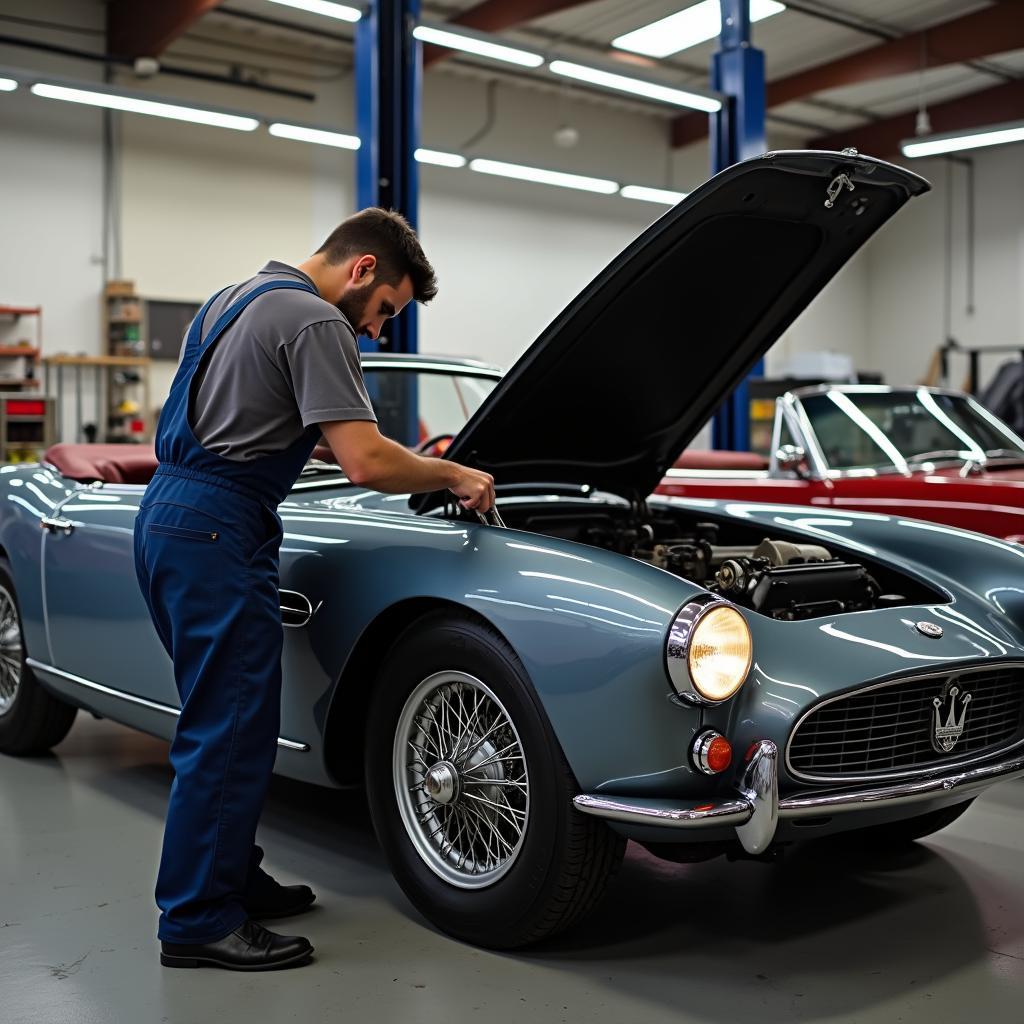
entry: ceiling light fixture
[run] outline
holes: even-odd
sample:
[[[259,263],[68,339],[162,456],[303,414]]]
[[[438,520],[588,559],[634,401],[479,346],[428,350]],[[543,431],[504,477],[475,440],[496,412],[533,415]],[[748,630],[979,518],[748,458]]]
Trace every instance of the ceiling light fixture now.
[[[415,151],[415,158],[418,162],[453,168],[460,168],[466,166],[467,158],[458,154],[428,149],[420,148]]]
[[[613,39],[611,44],[617,48],[652,57],[663,58],[718,36],[721,32],[721,12],[719,0],[703,0],[703,1],[669,16]],[[784,4],[773,0],[750,0],[750,19],[753,23],[782,12],[786,9]]]
[[[268,0],[271,2],[308,12],[352,23],[359,21],[364,13],[360,9],[327,0]]]
[[[549,69],[556,74],[621,92],[629,93],[671,104],[710,113],[718,112],[722,105],[720,100],[712,96],[671,87],[660,83],[561,60],[553,60],[549,65]]]
[[[127,112],[143,114],[194,123],[243,131],[254,131],[259,125],[259,120],[255,118],[206,109],[190,107],[116,93],[81,89],[40,82],[31,86],[31,92],[40,97],[61,100]]]
[[[304,126],[278,122],[269,124],[268,130],[270,134],[276,137],[351,150],[359,150],[361,142],[358,136],[332,131]]]
[[[484,34],[470,33],[462,30],[455,32],[430,25],[420,24],[413,30],[414,37],[423,42],[448,48],[461,50],[472,54],[535,69],[544,63],[544,58],[539,54],[519,48],[493,42]]]
[[[965,150],[1014,143],[1024,142],[1024,121],[1017,121],[986,126],[971,130],[945,133],[923,138],[906,139],[900,144],[903,155],[909,158],[924,157]]]
[[[477,158],[470,161],[469,166],[470,170],[488,174],[608,195],[618,192],[619,184],[607,179],[597,178],[515,164],[494,160]]]
[[[686,198],[687,193],[670,190],[634,185],[625,185],[620,190],[619,194],[625,198],[669,205],[675,205]]]
[[[18,86],[18,82],[13,79],[0,77],[0,92],[8,92],[16,90]]]

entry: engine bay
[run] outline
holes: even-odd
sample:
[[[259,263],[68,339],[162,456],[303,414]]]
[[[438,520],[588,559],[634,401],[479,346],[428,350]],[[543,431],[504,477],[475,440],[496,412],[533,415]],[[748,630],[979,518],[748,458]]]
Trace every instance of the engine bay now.
[[[645,507],[634,509],[554,513],[549,509],[517,509],[503,514],[508,526],[575,541],[635,558],[698,584],[732,602],[775,619],[791,621],[865,610],[947,600],[945,595],[881,563],[835,550],[833,546],[784,535],[767,536],[764,530],[726,520],[699,519]]]

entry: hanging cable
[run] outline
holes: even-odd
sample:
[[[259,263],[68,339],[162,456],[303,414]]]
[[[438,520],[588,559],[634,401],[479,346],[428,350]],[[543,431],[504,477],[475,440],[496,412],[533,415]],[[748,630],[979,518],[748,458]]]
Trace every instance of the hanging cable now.
[[[465,152],[471,148],[489,134],[495,126],[497,114],[497,91],[498,83],[496,79],[491,79],[487,81],[486,92],[486,112],[484,124],[459,147],[460,151]]]
[[[952,161],[946,160],[945,200],[945,249],[943,303],[943,332],[946,345],[953,342],[951,324],[952,317],[953,245],[953,174],[954,166]]]
[[[924,77],[927,64],[927,35],[922,35],[920,53],[918,74],[917,107],[917,113],[915,121],[915,134],[919,136],[931,134],[931,123],[924,97]]]
[[[975,230],[976,197],[975,178],[975,164],[973,159],[967,157],[964,161],[967,170],[966,179],[966,300],[965,311],[968,316],[973,316],[975,312],[975,249],[976,245]]]

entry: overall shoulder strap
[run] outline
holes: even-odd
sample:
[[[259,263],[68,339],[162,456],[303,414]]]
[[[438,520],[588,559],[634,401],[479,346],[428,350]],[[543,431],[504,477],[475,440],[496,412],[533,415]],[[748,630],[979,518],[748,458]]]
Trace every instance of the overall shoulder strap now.
[[[226,286],[215,293],[208,299],[193,319],[187,335],[183,357],[187,357],[196,348],[200,345],[202,336],[202,326],[209,311],[215,302],[230,286]]]
[[[241,298],[237,300],[219,317],[201,342],[201,347],[205,349],[215,342],[219,337],[234,321],[249,304],[264,293],[275,290],[304,290],[313,294],[317,294],[316,290],[306,283],[298,281],[268,281],[258,286]]]

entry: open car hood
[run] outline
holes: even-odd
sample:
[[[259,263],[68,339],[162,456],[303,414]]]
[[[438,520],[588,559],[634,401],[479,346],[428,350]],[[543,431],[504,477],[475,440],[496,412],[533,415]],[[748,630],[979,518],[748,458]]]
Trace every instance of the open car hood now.
[[[891,164],[851,152],[783,151],[742,162],[713,177],[643,232],[553,322],[515,364],[447,449],[444,457],[493,473],[498,485],[523,482],[585,484],[628,497],[646,497],[732,389],[862,244],[910,198],[930,189],[925,179]],[[444,494],[414,496],[413,506],[421,511],[441,505]],[[843,188],[828,207],[829,189],[844,173],[855,188]]]

